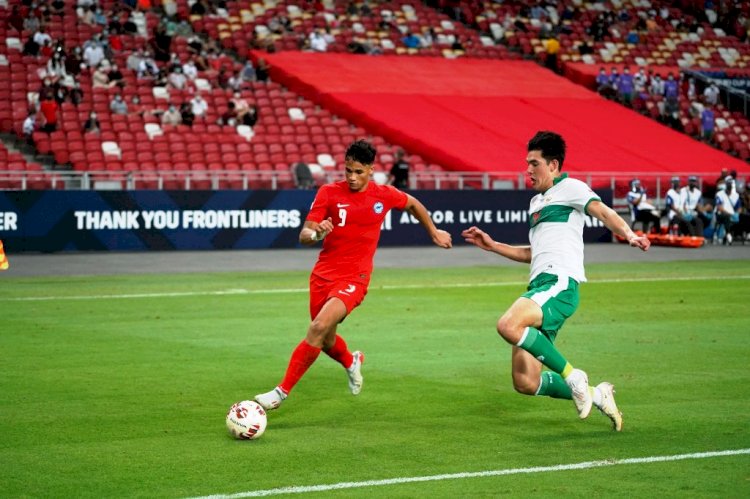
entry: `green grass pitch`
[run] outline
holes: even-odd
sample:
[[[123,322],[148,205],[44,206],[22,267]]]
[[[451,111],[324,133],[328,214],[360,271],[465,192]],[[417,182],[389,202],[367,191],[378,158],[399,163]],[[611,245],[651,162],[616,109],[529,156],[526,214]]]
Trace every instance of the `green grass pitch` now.
[[[351,397],[342,368],[322,354],[280,410],[270,414],[267,433],[257,441],[233,441],[225,430],[224,417],[230,405],[274,386],[280,380],[293,347],[302,339],[307,326],[307,272],[229,273],[55,278],[1,278],[0,292],[0,497],[190,497],[302,486],[512,469],[750,448],[750,376],[747,365],[750,354],[750,261],[590,265],[578,312],[561,331],[557,345],[573,364],[588,371],[591,382],[613,381],[625,420],[624,432],[616,435],[597,410],[585,421],[578,420],[572,402],[516,395],[510,383],[510,348],[494,331],[496,319],[525,288],[527,266],[396,270],[376,270],[367,300],[338,329],[352,348],[366,352],[362,395]],[[458,478],[305,493],[304,497],[750,497],[750,454],[487,477]]]

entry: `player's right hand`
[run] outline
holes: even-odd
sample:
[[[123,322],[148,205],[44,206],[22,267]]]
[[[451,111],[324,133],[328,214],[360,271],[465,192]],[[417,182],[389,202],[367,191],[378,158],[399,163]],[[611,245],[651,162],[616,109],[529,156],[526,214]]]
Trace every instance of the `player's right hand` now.
[[[473,226],[468,229],[462,231],[462,235],[467,243],[474,245],[482,249],[489,251],[492,249],[494,241],[490,236],[476,226]]]
[[[318,224],[316,231],[318,236],[318,240],[320,240],[327,236],[331,232],[333,231],[334,227],[333,222],[331,216]]]
[[[438,246],[443,248],[448,249],[452,247],[452,236],[446,231],[438,229],[433,237],[433,242]]]

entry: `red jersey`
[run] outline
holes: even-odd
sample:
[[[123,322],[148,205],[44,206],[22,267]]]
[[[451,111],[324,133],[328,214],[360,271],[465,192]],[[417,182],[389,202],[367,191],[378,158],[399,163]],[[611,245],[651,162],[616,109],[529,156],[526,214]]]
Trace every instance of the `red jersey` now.
[[[324,185],[319,189],[306,220],[319,223],[328,218],[332,218],[334,230],[323,239],[323,247],[312,273],[327,280],[353,279],[368,283],[373,266],[373,259],[380,236],[382,223],[388,211],[394,208],[403,210],[408,200],[407,195],[391,186],[380,185],[370,180],[364,192],[352,192],[345,180]]]
[[[57,124],[57,116],[58,106],[57,102],[52,99],[48,99],[41,102],[40,106],[40,110],[45,119],[46,124],[52,125]]]

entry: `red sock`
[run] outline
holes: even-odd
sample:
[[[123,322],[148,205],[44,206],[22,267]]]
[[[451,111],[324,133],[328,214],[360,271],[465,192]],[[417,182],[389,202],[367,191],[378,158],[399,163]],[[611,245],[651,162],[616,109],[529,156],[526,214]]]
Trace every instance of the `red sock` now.
[[[294,350],[291,356],[285,376],[279,386],[284,392],[288,394],[315,361],[320,353],[321,349],[312,346],[303,340]]]
[[[353,359],[352,353],[348,349],[346,342],[340,335],[336,335],[334,345],[327,350],[323,351],[334,360],[340,363],[343,367],[348,368],[352,365]]]

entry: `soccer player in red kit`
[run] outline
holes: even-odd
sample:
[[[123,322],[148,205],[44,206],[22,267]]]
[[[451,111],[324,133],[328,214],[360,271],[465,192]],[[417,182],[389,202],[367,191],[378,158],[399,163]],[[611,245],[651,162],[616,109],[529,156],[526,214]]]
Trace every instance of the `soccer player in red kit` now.
[[[367,292],[373,265],[373,259],[381,231],[381,225],[390,208],[408,211],[426,229],[434,244],[443,248],[451,248],[451,235],[435,227],[424,205],[412,196],[393,187],[370,182],[377,150],[365,140],[358,140],[348,147],[345,157],[345,180],[324,185],[319,190],[299,236],[300,244],[311,245],[322,240],[323,248],[310,276],[310,312],[312,320],[308,328],[306,336],[293,351],[284,377],[279,385],[269,392],[257,395],[254,399],[267,410],[276,409],[287,397],[295,385],[318,357],[321,351],[342,365],[347,373],[350,391],[354,395],[360,394],[363,382],[361,370],[365,355],[360,351],[350,352],[345,341],[337,332],[337,327],[363,300]]]

